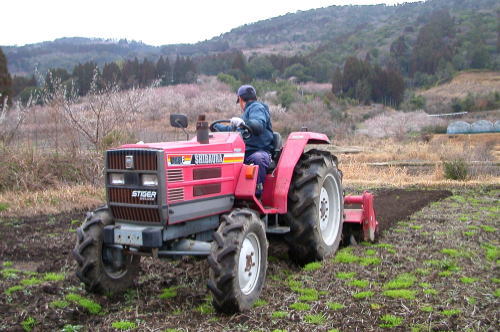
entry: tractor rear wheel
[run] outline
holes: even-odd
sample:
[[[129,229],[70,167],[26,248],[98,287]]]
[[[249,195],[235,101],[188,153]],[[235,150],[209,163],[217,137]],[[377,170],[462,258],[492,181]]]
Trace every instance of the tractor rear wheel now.
[[[140,257],[126,254],[120,249],[107,247],[103,245],[103,227],[114,223],[111,214],[107,208],[101,208],[89,214],[82,226],[77,229],[77,242],[73,251],[73,255],[78,264],[76,275],[85,285],[87,291],[99,293],[113,293],[120,292],[130,287],[133,283],[139,271]]]
[[[330,153],[317,150],[310,150],[302,155],[294,170],[294,173],[288,196],[288,211],[284,218],[290,227],[290,232],[285,238],[289,247],[289,256],[296,263],[302,265],[313,261],[321,260],[337,251],[341,239],[343,219],[343,193],[341,181],[341,174],[336,165],[334,158]]]
[[[268,245],[264,225],[255,212],[248,209],[235,209],[230,213],[221,217],[222,221],[217,231],[213,233],[213,240],[211,250],[208,260],[210,267],[208,286],[213,295],[213,305],[218,311],[229,314],[240,312],[250,309],[259,296],[264,284],[267,267],[267,259]]]

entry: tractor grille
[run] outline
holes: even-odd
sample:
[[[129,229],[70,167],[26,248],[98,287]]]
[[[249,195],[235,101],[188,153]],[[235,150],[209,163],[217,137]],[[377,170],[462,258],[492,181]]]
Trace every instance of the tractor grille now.
[[[155,205],[156,203],[156,199],[152,201],[141,200],[137,197],[132,197],[132,193],[133,189],[122,188],[118,188],[112,187],[114,188],[109,188],[109,198],[110,202],[112,202],[132,204]]]
[[[168,190],[168,199],[170,202],[175,201],[183,200],[184,198],[184,188],[174,188]]]
[[[152,222],[159,222],[161,221],[158,209],[154,209],[130,207],[116,206],[111,206],[112,213],[114,217],[120,219],[133,221]]]
[[[133,156],[134,162],[134,170],[158,170],[157,159],[157,152],[148,150],[118,150],[114,151],[107,151],[107,169],[126,169],[125,164],[125,156]]]
[[[183,173],[182,169],[168,169],[167,172],[167,178],[168,182],[179,182],[183,181]]]

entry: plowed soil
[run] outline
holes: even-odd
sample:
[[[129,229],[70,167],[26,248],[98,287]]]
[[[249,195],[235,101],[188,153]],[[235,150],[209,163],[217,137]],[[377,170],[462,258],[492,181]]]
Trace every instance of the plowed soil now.
[[[377,243],[343,247],[337,255],[324,261],[318,269],[308,269],[294,265],[288,260],[286,246],[279,238],[271,238],[267,281],[257,306],[248,312],[231,316],[222,315],[213,311],[206,286],[208,275],[208,265],[205,260],[186,257],[179,260],[158,260],[143,258],[141,265],[142,271],[134,287],[123,294],[108,297],[86,293],[74,274],[75,264],[70,254],[75,242],[75,230],[84,218],[82,212],[66,215],[48,216],[31,219],[0,219],[0,330],[19,331],[30,328],[34,331],[117,331],[116,323],[126,321],[136,331],[164,331],[171,328],[180,331],[272,331],[277,329],[292,331],[372,331],[385,329],[387,314],[398,320],[392,328],[400,330],[496,330],[499,325],[499,250],[500,188],[456,190],[452,193],[446,190],[376,190],[376,209],[382,233]],[[101,305],[101,312],[93,314],[84,306],[66,298],[71,292]],[[392,288],[388,283],[404,273],[414,282],[398,286],[398,297],[392,297],[386,292]],[[304,292],[290,287],[290,280],[298,281],[305,289],[316,289],[316,298],[303,298]],[[176,294],[170,298],[160,298],[163,288],[176,287]],[[63,280],[50,280],[49,271],[64,276]],[[309,306],[303,310],[297,309],[294,303],[304,303]],[[342,279],[340,273],[352,273],[351,279]],[[347,254],[351,255],[352,261],[340,259]],[[359,298],[359,292],[365,292],[365,298]]]

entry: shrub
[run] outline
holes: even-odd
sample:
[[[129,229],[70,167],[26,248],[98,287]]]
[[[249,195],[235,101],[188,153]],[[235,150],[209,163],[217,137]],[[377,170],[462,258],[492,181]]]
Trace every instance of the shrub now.
[[[455,159],[457,160],[447,161],[443,162],[443,166],[444,176],[446,179],[457,180],[466,180],[468,173],[468,169],[466,164],[464,160],[459,159]]]

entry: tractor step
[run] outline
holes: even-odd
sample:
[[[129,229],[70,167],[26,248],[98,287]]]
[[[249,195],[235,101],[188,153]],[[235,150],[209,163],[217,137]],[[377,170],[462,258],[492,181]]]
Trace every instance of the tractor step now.
[[[290,227],[286,226],[275,226],[273,227],[269,227],[266,229],[266,233],[275,234],[285,234],[290,232]]]

